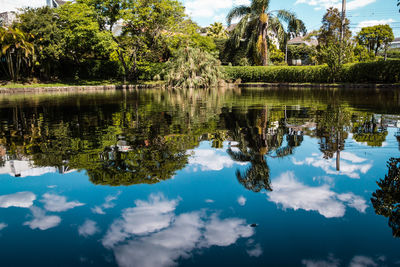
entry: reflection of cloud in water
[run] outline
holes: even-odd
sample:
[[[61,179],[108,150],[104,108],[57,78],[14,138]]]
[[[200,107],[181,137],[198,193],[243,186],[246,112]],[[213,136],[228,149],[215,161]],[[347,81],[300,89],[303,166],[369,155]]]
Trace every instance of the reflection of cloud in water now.
[[[76,207],[85,205],[85,204],[75,201],[67,202],[66,198],[65,196],[61,196],[54,194],[47,193],[43,195],[43,199],[40,201],[44,203],[44,208],[49,211],[56,212],[61,212],[66,211],[70,209],[72,209]]]
[[[202,171],[219,171],[225,168],[231,168],[234,164],[243,165],[247,165],[244,163],[239,163],[232,160],[228,155],[223,152],[217,153],[217,151],[213,149],[197,149],[188,151],[188,154],[193,155],[189,159],[189,164],[195,166],[199,166]]]
[[[251,257],[258,257],[262,255],[263,253],[263,251],[260,244],[258,244],[258,243],[254,245],[254,241],[253,239],[249,239],[246,244],[248,248],[249,247],[253,247],[246,250],[247,254]]]
[[[0,207],[2,208],[17,207],[24,208],[28,208],[32,206],[35,199],[36,199],[36,195],[31,192],[18,192],[18,193],[0,196]]]
[[[4,223],[0,223],[0,231],[7,227],[8,225]]]
[[[316,211],[327,218],[340,217],[344,216],[347,205],[356,209],[360,212],[365,212],[367,205],[365,200],[359,196],[354,195],[353,193],[339,194],[332,191],[329,185],[324,185],[316,187],[307,186],[296,180],[293,172],[286,172],[279,177],[272,181],[272,185],[273,191],[266,193],[270,201],[280,205],[285,209],[290,208],[295,210],[302,209],[308,211]]]
[[[354,256],[351,260],[349,264],[344,266],[355,267],[373,267],[383,265],[386,259],[385,257],[379,257],[378,259],[374,260],[373,258],[364,256]],[[334,257],[334,255],[330,254],[326,260],[302,260],[302,264],[307,267],[335,267],[340,266],[340,260]]]
[[[293,164],[298,165],[307,165],[323,169],[327,174],[338,175],[345,175],[351,178],[359,179],[361,173],[363,174],[367,173],[372,166],[372,163],[366,163],[367,159],[362,158],[352,153],[348,152],[340,152],[340,171],[336,171],[336,155],[332,158],[328,159],[324,159],[323,156],[324,155],[312,154],[312,157],[308,157],[303,161],[298,161],[293,158],[292,160]]]
[[[117,194],[115,195],[110,195],[105,198],[105,202],[101,205],[99,206],[95,206],[95,207],[91,209],[93,213],[104,215],[105,213],[105,211],[103,210],[109,209],[115,207],[115,203],[113,201],[117,199],[121,192],[117,192]]]
[[[247,201],[245,197],[241,196],[237,199],[237,201],[240,206],[245,206],[246,202]]]
[[[24,225],[28,225],[31,229],[35,229],[46,230],[57,226],[61,222],[61,218],[58,216],[50,216],[46,215],[45,211],[37,207],[31,207],[30,211],[31,210],[33,218],[32,220],[24,223]]]
[[[179,201],[177,200],[167,200],[161,195],[151,195],[148,201],[135,201],[136,207],[124,210],[121,218],[114,221],[107,232],[102,241],[103,245],[113,250],[119,266],[172,266],[176,265],[176,261],[181,258],[188,258],[195,249],[207,248],[215,245],[220,246],[228,246],[233,244],[241,237],[249,237],[254,234],[254,230],[246,224],[244,220],[236,218],[220,219],[215,213],[208,217],[205,211],[197,211],[185,213],[178,215],[174,212]]]
[[[97,228],[97,223],[91,220],[87,219],[84,223],[83,225],[79,226],[78,231],[79,235],[86,237],[93,235],[100,231],[98,227]]]

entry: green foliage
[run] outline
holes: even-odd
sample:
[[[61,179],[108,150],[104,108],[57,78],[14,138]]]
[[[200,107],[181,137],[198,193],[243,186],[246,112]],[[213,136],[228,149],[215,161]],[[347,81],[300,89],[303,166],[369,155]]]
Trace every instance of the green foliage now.
[[[112,40],[111,35],[106,32],[100,31],[96,18],[96,14],[92,8],[85,4],[81,3],[67,3],[56,10],[56,12],[59,17],[59,21],[58,21],[64,43],[63,49],[66,55],[78,64],[80,63],[82,59],[87,58],[95,54],[101,56],[107,55],[114,47]]]
[[[386,51],[388,48],[390,43],[394,40],[394,36],[392,28],[388,25],[375,25],[377,26],[365,27],[361,30],[358,34],[356,38],[359,44],[368,48],[368,51],[372,51],[377,55],[379,50],[382,49]]]
[[[342,20],[340,11],[336,8],[331,7],[327,11],[323,18],[321,27],[318,33],[318,38],[319,46],[323,46],[328,45],[331,43],[340,41],[340,35],[342,24]],[[344,27],[344,40],[348,40],[351,38],[352,34],[349,27],[350,22],[346,17]]]
[[[354,48],[354,52],[355,60],[359,62],[368,62],[376,60],[376,58],[374,52],[370,51],[364,46],[357,44],[356,45]]]
[[[212,24],[208,27],[207,28],[207,36],[214,38],[227,38],[227,33],[225,29],[225,28],[222,23],[216,22],[213,24]]]
[[[281,50],[277,49],[275,45],[271,44],[273,45],[270,45],[270,59],[273,64],[278,64],[283,63],[285,59],[285,55]]]
[[[400,49],[390,49],[392,50],[388,50],[387,53],[387,58],[392,59],[400,59]]]
[[[212,86],[216,86],[223,77],[219,61],[210,54],[197,48],[188,47],[180,49],[172,59],[166,63],[166,70],[165,79],[169,87],[188,88],[207,88]]]
[[[282,67],[278,66],[262,67],[223,67],[228,79],[235,80],[240,79],[244,82],[252,82],[283,83],[287,82],[296,83],[326,83],[331,81],[331,73],[328,66],[324,65],[320,66],[288,66]],[[344,64],[335,82],[352,83],[400,83],[400,61],[379,61],[377,62],[350,64]]]
[[[5,71],[14,82],[18,81],[22,72],[30,74],[27,70],[31,69],[33,65],[34,46],[32,42],[31,44],[32,34],[26,33],[19,29],[10,27],[8,28],[0,27],[0,62],[5,62],[6,66],[2,65]]]
[[[287,23],[288,27],[287,31],[292,35],[297,36],[306,31],[303,23],[298,19],[294,13],[286,10],[269,10],[270,4],[270,0],[252,0],[249,6],[244,5],[233,8],[229,13],[227,17],[228,23],[230,25],[233,19],[241,19],[230,36],[232,47],[239,48],[242,41],[244,38],[246,44],[249,57],[255,56],[255,62],[264,66],[268,65],[270,62],[270,56],[271,34],[275,34],[281,42],[286,39],[288,39],[288,35],[282,23],[283,22]]]
[[[63,31],[59,23],[59,18],[54,9],[47,7],[32,9],[31,8],[25,9],[23,13],[20,14],[17,26],[23,31],[31,33],[34,37],[33,42],[35,49],[35,71],[42,79],[46,80],[56,75],[59,66],[58,62],[65,57],[65,39],[63,37]]]
[[[294,59],[300,59],[304,62],[309,63],[314,63],[314,59],[316,54],[316,48],[312,46],[308,46],[303,44],[299,45],[288,45],[288,61],[290,61]]]

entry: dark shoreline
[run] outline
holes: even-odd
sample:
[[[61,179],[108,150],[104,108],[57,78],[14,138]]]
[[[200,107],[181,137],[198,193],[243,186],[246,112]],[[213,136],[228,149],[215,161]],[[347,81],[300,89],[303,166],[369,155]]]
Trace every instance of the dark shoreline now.
[[[244,88],[309,88],[332,89],[339,88],[360,89],[400,89],[400,84],[354,84],[350,83],[342,84],[335,84],[313,83],[243,83],[238,85],[239,87]]]
[[[87,92],[118,91],[125,91],[141,89],[154,89],[163,87],[163,84],[139,84],[137,85],[110,85],[88,86],[66,86],[44,87],[7,88],[0,88],[0,95],[28,93],[50,93],[65,92],[69,93],[80,92],[78,93]],[[306,88],[321,89],[388,89],[392,90],[396,89],[400,89],[400,84],[333,84],[301,83],[243,83],[239,84],[231,84],[243,88],[277,89],[279,88],[302,89]]]

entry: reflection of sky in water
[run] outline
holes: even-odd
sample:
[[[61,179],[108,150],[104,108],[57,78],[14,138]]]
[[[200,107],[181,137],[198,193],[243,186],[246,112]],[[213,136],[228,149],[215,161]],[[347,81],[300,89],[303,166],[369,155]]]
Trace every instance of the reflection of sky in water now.
[[[142,185],[127,187],[97,187],[88,182],[83,172],[77,172],[63,175],[51,174],[21,179],[8,176],[1,176],[0,215],[0,237],[3,241],[1,247],[7,253],[12,247],[4,245],[13,238],[21,242],[27,238],[37,240],[45,236],[44,242],[40,245],[44,248],[53,245],[54,238],[68,241],[64,248],[77,247],[66,257],[57,252],[50,255],[53,259],[76,265],[108,265],[115,261],[120,266],[174,266],[181,263],[200,266],[206,263],[222,260],[232,262],[232,266],[250,263],[256,265],[286,263],[292,265],[315,266],[389,266],[398,260],[398,240],[393,239],[382,218],[376,217],[370,205],[369,199],[376,177],[385,172],[382,159],[368,157],[373,148],[341,152],[341,172],[335,170],[336,163],[322,158],[317,151],[306,158],[301,146],[295,155],[283,159],[266,157],[271,170],[271,185],[274,191],[257,194],[246,190],[237,183],[234,174],[237,168],[242,169],[246,166],[232,162],[224,149],[213,150],[208,142],[203,142],[198,149],[190,151],[189,165],[172,179],[152,186]],[[37,254],[44,256],[43,252],[29,253],[30,244],[22,244],[27,260]],[[19,258],[18,262],[21,266],[28,261]],[[281,258],[285,253],[291,253],[291,257]],[[380,242],[381,247],[375,247],[375,242]],[[6,259],[5,263],[11,263],[12,259]],[[217,164],[215,158],[223,160]],[[214,260],[217,254],[221,259]],[[253,222],[258,227],[252,228]],[[31,234],[25,229],[32,229]],[[21,230],[26,237],[20,235]]]

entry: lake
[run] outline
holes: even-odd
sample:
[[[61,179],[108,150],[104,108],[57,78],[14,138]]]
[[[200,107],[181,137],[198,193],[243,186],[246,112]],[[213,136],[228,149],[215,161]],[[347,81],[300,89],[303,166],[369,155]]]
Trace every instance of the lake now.
[[[400,91],[361,89],[301,89],[241,89],[237,88],[196,91],[147,90],[78,94],[18,95],[0,96],[0,236],[1,266],[279,266],[395,266],[400,264]]]

